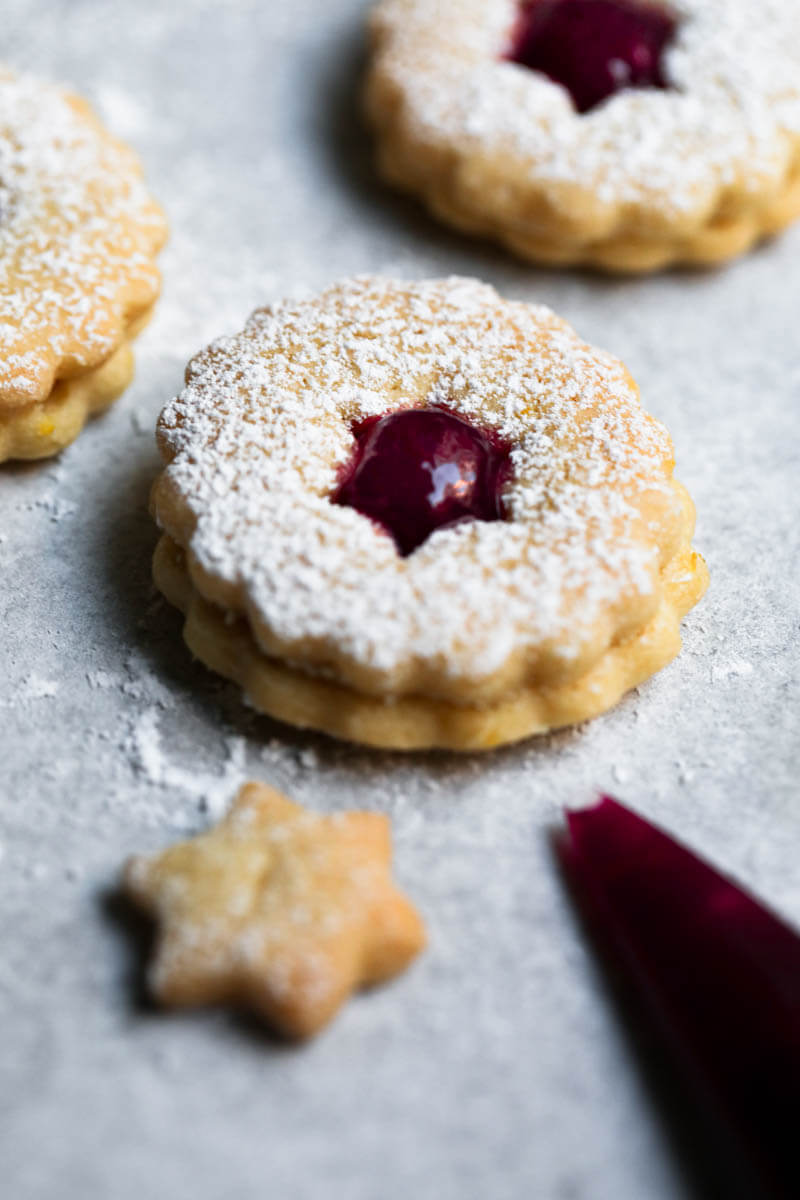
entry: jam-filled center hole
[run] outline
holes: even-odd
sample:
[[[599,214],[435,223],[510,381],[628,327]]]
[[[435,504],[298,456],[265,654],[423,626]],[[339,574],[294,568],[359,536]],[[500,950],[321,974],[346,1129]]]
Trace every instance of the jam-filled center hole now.
[[[669,88],[663,65],[664,54],[675,34],[677,21],[669,12],[648,0],[524,0],[508,56],[510,60],[542,73],[568,89],[577,111],[584,114],[618,91],[631,88]]]
[[[402,557],[410,554],[436,530],[471,520],[494,521],[506,518],[502,493],[512,474],[508,446],[494,433],[443,407],[420,409],[409,409],[366,419],[353,427],[356,443],[354,454],[332,499],[337,504],[352,507],[380,525],[392,536]]]

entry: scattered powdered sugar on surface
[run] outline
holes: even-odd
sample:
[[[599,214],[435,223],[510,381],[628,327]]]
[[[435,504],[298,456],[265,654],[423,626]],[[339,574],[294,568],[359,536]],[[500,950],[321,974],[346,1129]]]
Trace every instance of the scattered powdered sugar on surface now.
[[[758,189],[778,183],[796,158],[800,125],[800,6],[780,0],[765,0],[755,7],[750,0],[675,0],[667,6],[679,22],[674,42],[666,51],[664,65],[670,89],[625,89],[588,114],[577,115],[565,89],[538,73],[506,60],[519,7],[516,0],[383,0],[374,15],[379,69],[391,86],[400,120],[425,147],[491,162],[501,154],[509,156],[517,182],[568,183],[589,188],[596,205],[640,204],[666,212],[703,211],[727,186]]]
[[[235,791],[245,781],[247,770],[245,738],[232,736],[226,740],[227,757],[220,771],[210,772],[190,769],[173,762],[163,750],[159,709],[152,707],[143,710],[134,722],[130,744],[133,759],[141,773],[152,787],[188,794],[197,800],[213,819],[217,819],[225,812]]]
[[[105,84],[95,94],[95,101],[102,116],[118,134],[128,137],[134,137],[147,133],[150,125],[149,114],[141,99],[122,89],[110,84]]]
[[[0,397],[11,406],[30,403],[47,395],[62,363],[85,369],[103,361],[121,342],[130,312],[146,308],[158,290],[158,279],[152,260],[164,237],[164,221],[141,180],[139,165],[132,152],[105,132],[88,113],[60,89],[31,78],[0,71]]]
[[[13,690],[12,697],[5,699],[0,699],[0,707],[13,708],[19,705],[26,705],[37,701],[54,699],[58,694],[61,687],[57,681],[42,677],[35,673],[31,673],[22,679]]]
[[[739,657],[734,657],[722,662],[713,662],[711,668],[711,676],[712,682],[724,682],[748,678],[754,674],[754,668],[752,663]]]
[[[135,650],[128,653],[124,660],[124,674],[100,669],[87,673],[87,681],[92,689],[116,689],[128,700],[140,701],[163,710],[172,709],[176,703],[175,695],[165,684],[160,677],[149,669],[141,654]]]
[[[18,694],[23,701],[29,700],[52,699],[58,694],[59,686],[58,681],[42,678],[35,674],[31,674],[23,681]]]
[[[47,512],[51,521],[55,523],[73,516],[80,510],[77,503],[51,493],[47,493],[33,501],[32,507],[40,508]]]
[[[624,596],[655,599],[660,532],[642,528],[642,499],[669,529],[680,509],[670,482],[671,446],[666,431],[643,411],[629,376],[617,360],[584,344],[567,325],[543,307],[503,301],[488,285],[460,278],[414,284],[362,277],[331,288],[316,300],[258,310],[240,335],[219,340],[191,362],[185,391],[163,411],[160,426],[162,444],[172,456],[165,481],[183,497],[196,523],[189,547],[203,570],[237,589],[261,646],[304,661],[352,662],[396,686],[421,665],[452,677],[479,678],[494,672],[520,651],[534,655],[545,642],[566,660],[584,650],[603,621],[611,628]],[[514,476],[506,495],[510,521],[471,522],[438,531],[410,557],[400,559],[390,538],[358,512],[329,502],[338,474],[353,450],[351,422],[389,409],[441,402],[495,430],[512,445]],[[186,542],[185,529],[165,521],[169,532]]]
[[[87,681],[92,689],[108,689],[120,686],[124,679],[119,674],[102,669],[87,672]]]

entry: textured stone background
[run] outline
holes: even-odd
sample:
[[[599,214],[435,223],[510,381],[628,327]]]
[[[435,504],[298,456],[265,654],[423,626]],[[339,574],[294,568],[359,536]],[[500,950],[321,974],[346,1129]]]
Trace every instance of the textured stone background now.
[[[0,1161],[8,1200],[249,1200],[256,1197],[471,1200],[672,1200],[693,1194],[703,1156],[680,1154],[554,868],[548,838],[561,808],[606,787],[666,825],[800,922],[798,754],[798,561],[800,229],[722,273],[624,282],[530,270],[489,247],[450,234],[375,183],[356,107],[362,0],[232,0],[224,4],[154,0],[5,0],[2,54],[12,64],[68,81],[91,97],[111,126],[138,147],[172,224],[162,303],[137,348],[138,378],[124,399],[56,462],[0,473],[0,913]],[[511,296],[549,302],[587,337],[622,355],[641,384],[645,403],[674,433],[679,469],[699,508],[697,542],[711,565],[712,591],[686,624],[680,660],[592,725],[482,758],[380,756],[355,751],[273,725],[243,707],[236,692],[188,660],[177,617],[152,594],[147,563],[155,540],[145,501],[156,464],[151,428],[161,404],[179,387],[185,359],[211,337],[237,329],[255,304],[365,269],[427,276],[455,271],[485,277]],[[316,807],[372,806],[393,815],[399,876],[428,917],[430,952],[397,984],[353,1002],[326,1035],[303,1050],[280,1048],[247,1023],[220,1012],[164,1017],[141,1004],[139,936],[112,897],[120,861],[208,823],[246,775],[266,779]]]

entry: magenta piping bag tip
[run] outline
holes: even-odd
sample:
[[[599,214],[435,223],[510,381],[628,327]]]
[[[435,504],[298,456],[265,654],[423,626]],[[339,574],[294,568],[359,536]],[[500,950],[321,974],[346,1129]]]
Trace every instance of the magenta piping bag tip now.
[[[748,892],[664,832],[607,795],[594,805],[566,811],[567,830],[560,846],[565,867],[578,885],[577,897],[602,942],[629,983],[688,1081],[692,1096],[712,1110],[732,1132],[731,1144],[746,1156],[759,1178],[759,1197],[800,1198],[800,1151],[796,1149],[800,1107],[800,939],[795,931]]]

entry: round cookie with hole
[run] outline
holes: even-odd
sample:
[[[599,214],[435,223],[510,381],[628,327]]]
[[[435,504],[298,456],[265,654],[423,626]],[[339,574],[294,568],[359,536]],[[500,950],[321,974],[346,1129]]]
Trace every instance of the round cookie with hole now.
[[[108,407],[133,379],[132,339],[147,321],[161,282],[154,259],[166,236],[165,219],[142,182],[141,168],[132,151],[108,133],[82,99],[55,86],[0,69],[0,367],[0,460],[45,458],[59,452],[77,436],[90,416]]]
[[[800,7],[781,0],[765,0],[755,8],[749,0],[437,0],[380,0],[370,16],[371,59],[366,90],[367,113],[376,131],[379,167],[387,180],[420,196],[439,217],[463,231],[496,238],[524,258],[552,265],[586,265],[618,272],[645,272],[675,264],[709,265],[727,260],[781,229],[800,214]]]
[[[186,616],[184,634],[190,649],[208,666],[240,684],[256,707],[284,721],[360,743],[393,748],[485,749],[595,716],[668,662],[680,648],[679,623],[707,586],[704,562],[691,548],[694,506],[673,476],[673,451],[667,431],[640,406],[637,388],[622,362],[583,343],[567,324],[544,307],[502,299],[492,287],[463,277],[415,283],[370,277],[347,280],[309,300],[257,310],[241,333],[216,341],[188,364],[185,390],[162,411],[157,432],[165,466],[152,491],[152,510],[164,533],[155,557],[155,583]]]

